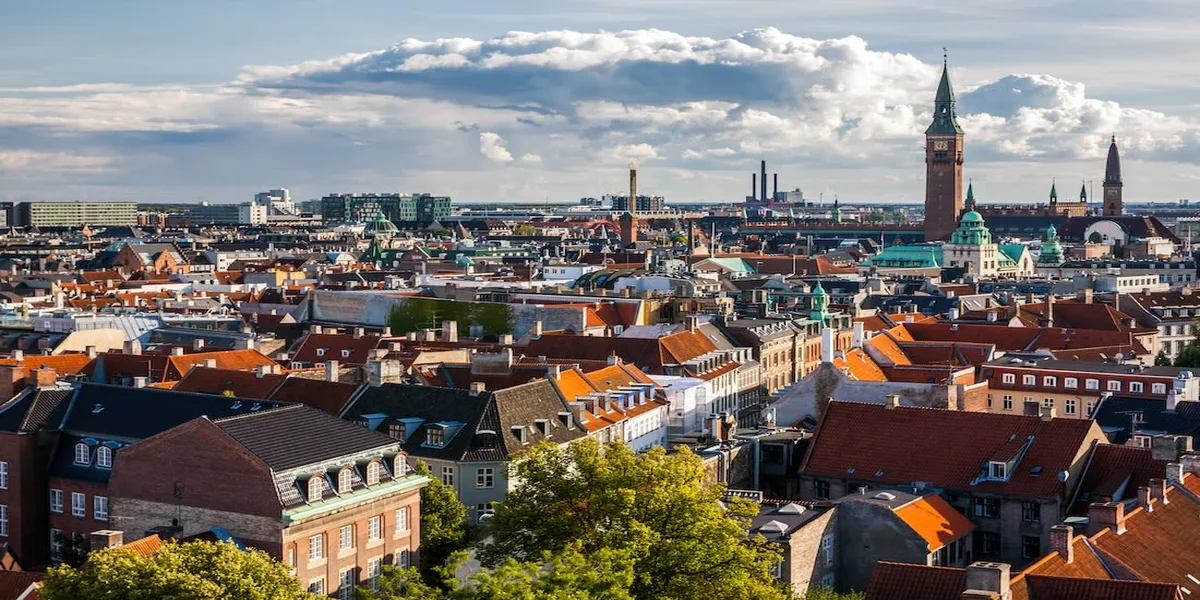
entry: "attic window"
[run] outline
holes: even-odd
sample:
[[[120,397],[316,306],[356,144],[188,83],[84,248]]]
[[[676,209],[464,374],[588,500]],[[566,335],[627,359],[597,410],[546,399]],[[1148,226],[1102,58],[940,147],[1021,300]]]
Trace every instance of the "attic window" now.
[[[366,485],[370,486],[378,484],[380,480],[380,473],[381,467],[379,461],[373,461],[368,464],[366,470]]]
[[[512,426],[511,430],[514,436],[523,444],[528,442],[528,435],[527,428],[522,425]]]
[[[316,352],[317,357],[324,357],[325,354],[327,349],[325,348],[318,348],[317,347]]]
[[[389,426],[389,436],[401,443],[406,443],[406,426],[402,423],[391,423]]]
[[[544,419],[536,419],[535,423],[540,432],[544,436],[548,436],[550,433],[550,424],[548,420]]]
[[[350,357],[351,353],[351,349],[343,349],[341,352],[341,356],[342,358],[346,358]]]
[[[90,452],[90,447],[85,443],[79,442],[75,447],[75,457],[74,462],[78,465],[90,465],[91,461]]]
[[[351,468],[344,468],[339,472],[338,479],[338,494],[345,494],[351,492],[353,481],[353,474]]]
[[[307,484],[307,490],[308,502],[311,503],[319,502],[323,496],[323,483],[320,476],[315,476],[310,478]]]
[[[425,444],[430,446],[439,447],[443,447],[445,443],[445,430],[443,426],[436,424],[426,428],[426,439]]]
[[[394,458],[393,467],[393,477],[402,477],[407,475],[409,471],[406,455],[400,454]]]
[[[112,468],[112,449],[106,446],[101,446],[97,448],[96,461],[97,466],[103,468]]]
[[[1005,481],[1007,478],[1007,465],[1005,462],[991,461],[989,463],[989,478],[996,481]]]

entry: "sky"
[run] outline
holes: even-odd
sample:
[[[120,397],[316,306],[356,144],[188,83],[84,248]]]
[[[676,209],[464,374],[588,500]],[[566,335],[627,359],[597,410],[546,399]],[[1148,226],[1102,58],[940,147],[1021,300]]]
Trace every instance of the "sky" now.
[[[301,201],[333,192],[426,192],[451,195],[457,202],[564,201],[622,191],[629,161],[640,163],[639,190],[678,202],[741,200],[762,158],[786,190],[801,188],[809,198],[853,202],[920,202],[924,197],[923,137],[946,47],[962,125],[967,133],[965,170],[981,203],[1045,201],[1053,181],[1065,197],[1075,196],[1084,181],[1100,181],[1109,138],[1114,134],[1122,150],[1126,201],[1169,201],[1193,197],[1200,178],[1200,67],[1195,0],[961,0],[955,3],[902,0],[556,0],[397,2],[392,0],[177,0],[4,2],[0,18],[0,200],[132,200],[142,202],[244,202],[263,189],[286,187]]]

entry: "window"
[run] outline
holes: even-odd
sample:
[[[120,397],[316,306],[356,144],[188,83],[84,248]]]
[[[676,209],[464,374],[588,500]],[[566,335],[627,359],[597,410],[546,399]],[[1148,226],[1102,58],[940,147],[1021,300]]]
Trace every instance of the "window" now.
[[[990,479],[994,480],[1003,481],[1007,479],[1007,462],[990,461],[988,466],[989,472],[988,474]]]
[[[1077,401],[1074,399],[1065,399],[1065,414],[1072,415],[1076,414],[1077,406]]]
[[[108,519],[108,497],[96,496],[95,495],[93,504],[94,520],[107,521]]]
[[[345,525],[340,528],[339,533],[339,550],[346,550],[354,548],[354,529],[353,525]]]
[[[401,443],[406,443],[406,426],[402,423],[391,423],[389,426],[389,436]]]
[[[1086,405],[1087,411],[1087,417],[1089,418],[1093,417],[1096,409],[1097,405],[1096,401],[1088,401]]]
[[[829,498],[830,488],[828,481],[819,480],[813,481],[813,493],[814,499],[823,500]]]
[[[832,566],[834,562],[835,539],[833,535],[829,534],[822,537],[821,544],[822,554],[824,558],[824,565],[827,567]]]
[[[1003,410],[1012,410],[1013,406],[1013,395],[1004,395],[1002,399],[1003,401]]]
[[[1113,391],[1117,392],[1121,391],[1121,382],[1118,380],[1109,380],[1107,383],[1107,391]]]
[[[1041,541],[1039,536],[1022,536],[1022,557],[1026,559],[1041,558]]]
[[[403,507],[395,510],[395,533],[399,534],[400,533],[408,530],[409,526],[408,521],[408,507]]]
[[[976,538],[979,544],[978,549],[980,554],[991,555],[997,555],[1000,551],[1000,534],[995,532],[976,532]]]
[[[771,568],[771,573],[772,577],[778,580],[783,580],[783,569],[784,565],[783,561],[778,561],[773,564]]]
[[[84,443],[78,443],[75,447],[75,464],[82,465],[90,465],[90,449],[88,445]]]
[[[86,517],[86,497],[84,493],[72,492],[72,515],[76,517]]]
[[[1156,395],[1161,395],[1166,393],[1166,385],[1163,383],[1153,383],[1152,386],[1152,393]]]
[[[1023,376],[1023,385],[1030,386],[1036,385],[1036,376],[1027,374]]]
[[[97,448],[96,461],[97,466],[103,468],[111,468],[112,464],[112,449],[106,446],[100,446]]]
[[[1037,502],[1025,501],[1022,504],[1022,519],[1026,522],[1040,522],[1040,506]]]
[[[826,588],[834,588],[836,583],[836,574],[831,572],[826,574],[821,581],[821,585]]]
[[[1043,398],[1043,407],[1050,408],[1055,408],[1055,402],[1053,398]]]
[[[286,557],[286,562],[287,566],[294,568],[295,567],[296,549],[294,545],[291,545],[288,549]]]
[[[1148,449],[1152,447],[1152,438],[1149,436],[1141,435],[1137,435],[1133,437],[1135,446],[1142,448]]]
[[[476,504],[476,521],[483,521],[494,516],[494,502],[487,502],[487,503]]]
[[[992,408],[993,406],[993,395],[988,393],[987,398],[987,408]]]
[[[61,561],[63,552],[64,543],[62,530],[58,529],[50,529],[50,551],[51,559],[55,561]]]
[[[0,490],[8,489],[8,463],[6,462],[0,461]]]
[[[5,537],[9,536],[8,523],[8,514],[7,505],[0,505],[0,536]]]
[[[400,568],[407,568],[410,563],[410,557],[409,550],[405,549],[398,551],[396,555],[396,566]]]
[[[341,352],[341,357],[344,358],[348,358],[352,355],[350,354],[352,353],[350,349],[343,349]]]
[[[355,576],[355,569],[351,568],[340,572],[339,577],[339,581],[338,596],[339,600],[353,600],[354,596]]]
[[[309,560],[312,561],[321,559],[325,557],[324,544],[324,533],[320,534],[317,534],[310,537],[309,554]]]
[[[320,476],[313,476],[308,482],[308,502],[311,503],[317,502],[321,500],[323,496],[323,488],[322,481]]]
[[[375,541],[382,538],[382,516],[372,516],[368,522],[368,539],[371,541]]]
[[[1129,392],[1134,393],[1144,393],[1144,382],[1130,382],[1129,387]]]
[[[477,476],[477,488],[492,488],[494,485],[494,468],[480,468],[476,470]]]
[[[1053,376],[1044,376],[1043,379],[1043,386],[1048,387],[1055,387],[1057,384],[1057,378]]]
[[[442,469],[442,475],[441,475],[443,484],[452,488],[454,484],[454,467],[450,466],[443,466]]]
[[[1064,380],[1064,387],[1071,389],[1078,389],[1078,379],[1074,377],[1065,377]]]
[[[1099,379],[1089,379],[1091,378],[1085,380],[1085,386],[1087,390],[1099,390]]]
[[[366,470],[366,485],[370,486],[378,484],[380,480],[380,473],[381,467],[378,461],[373,461],[368,464]]]
[[[444,446],[445,438],[445,430],[441,427],[436,426],[426,427],[426,440],[425,444],[431,446],[440,447]]]
[[[353,476],[352,470],[348,468],[343,468],[338,475],[338,494],[345,494],[350,492],[352,488]]]
[[[318,596],[325,596],[325,581],[323,577],[311,581],[308,587],[308,592]]]
[[[992,497],[977,497],[973,499],[975,517],[980,517],[995,518],[999,518],[999,499]]]
[[[402,477],[407,475],[409,471],[406,456],[402,454],[395,456],[393,464],[393,477]]]
[[[379,590],[379,586],[378,579],[382,573],[382,558],[375,558],[368,561],[367,568],[367,584],[372,590],[377,591]]]
[[[54,489],[50,489],[50,511],[54,513],[63,513],[63,504],[64,496],[62,490]]]
[[[326,352],[326,348],[318,348],[317,347],[316,352],[317,357],[324,357],[324,356]]]

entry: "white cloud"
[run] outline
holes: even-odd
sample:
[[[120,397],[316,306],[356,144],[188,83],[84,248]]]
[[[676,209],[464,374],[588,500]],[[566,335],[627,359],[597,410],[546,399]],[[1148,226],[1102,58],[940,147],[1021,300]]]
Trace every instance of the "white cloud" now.
[[[575,197],[598,193],[585,182],[606,181],[632,159],[650,163],[645,183],[652,186],[658,169],[677,187],[657,191],[669,195],[738,198],[744,193],[743,171],[755,170],[760,157],[781,170],[784,185],[830,188],[850,169],[861,173],[842,184],[842,197],[894,194],[918,198],[923,174],[920,146],[940,68],[906,53],[872,49],[860,36],[814,40],[767,27],[722,38],[696,37],[656,29],[590,33],[568,31],[514,32],[491,39],[406,40],[388,49],[292,65],[248,67],[231,83],[210,86],[101,84],[0,90],[0,133],[40,158],[6,159],[63,164],[62,174],[102,167],[113,173],[103,185],[169,185],[209,186],[212,179],[289,181],[316,194],[344,187],[436,185],[459,197],[497,199],[493,190]],[[956,69],[960,121],[967,132],[967,168],[990,172],[1009,163],[1054,162],[1073,170],[1100,171],[1109,136],[1115,133],[1130,164],[1140,159],[1200,165],[1200,124],[1193,118],[1090,97],[1084,84],[1059,74],[1016,74],[978,82]],[[498,164],[521,164],[521,174],[499,171],[479,180],[465,175]],[[66,166],[73,160],[109,160],[98,166]],[[445,170],[458,170],[464,177],[432,177]],[[802,173],[805,181],[787,183],[788,172]],[[409,170],[394,171],[398,156]],[[528,171],[540,171],[535,187]]]
[[[502,163],[511,162],[514,158],[505,146],[505,140],[496,133],[488,132],[479,133],[480,143],[480,152],[489,160]]]

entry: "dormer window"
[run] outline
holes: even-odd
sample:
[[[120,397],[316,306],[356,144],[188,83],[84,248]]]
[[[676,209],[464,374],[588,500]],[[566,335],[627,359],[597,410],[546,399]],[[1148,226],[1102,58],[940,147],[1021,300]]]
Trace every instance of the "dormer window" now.
[[[311,503],[319,502],[323,496],[323,482],[320,476],[314,476],[307,482],[308,502]]]
[[[381,467],[378,461],[371,461],[366,468],[366,485],[370,486],[378,484],[380,480],[380,473]]]
[[[341,357],[344,358],[349,358],[351,355],[351,350],[349,349],[343,349],[341,352]]]
[[[535,423],[541,435],[546,436],[550,435],[550,424],[548,420],[544,419],[537,419]]]
[[[316,352],[317,357],[324,357],[326,353],[327,348],[318,348],[317,347]]]
[[[391,423],[389,426],[389,436],[401,443],[406,443],[406,425],[403,423]]]
[[[994,461],[989,461],[989,478],[996,481],[1005,481],[1007,478],[1007,463]]]
[[[96,466],[103,468],[112,468],[112,449],[105,446],[101,446],[97,449],[96,460]]]
[[[445,442],[445,429],[437,424],[426,428],[426,445],[438,447],[444,446]]]
[[[394,458],[393,469],[393,477],[402,477],[407,475],[409,470],[406,455],[400,454]]]
[[[351,468],[343,468],[338,475],[338,494],[346,494],[351,491],[353,482],[353,474]]]
[[[523,444],[528,442],[528,431],[526,427],[522,425],[512,426],[511,430],[514,436]]]
[[[90,447],[85,443],[79,443],[75,445],[75,464],[80,465],[90,465],[91,461],[90,452]]]

